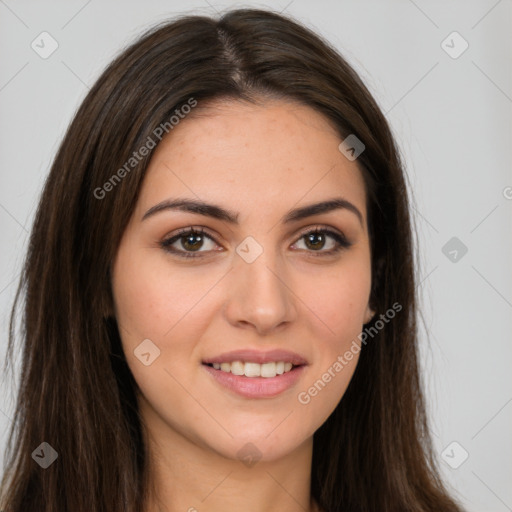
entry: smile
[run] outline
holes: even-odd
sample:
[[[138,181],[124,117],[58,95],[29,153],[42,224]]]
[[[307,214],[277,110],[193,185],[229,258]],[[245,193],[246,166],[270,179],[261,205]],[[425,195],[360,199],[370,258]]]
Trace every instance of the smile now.
[[[222,389],[227,390],[239,396],[247,398],[272,398],[284,392],[294,386],[302,375],[307,365],[292,366],[292,363],[274,362],[261,364],[248,362],[235,361],[232,363],[221,363],[201,364],[204,369]]]
[[[294,365],[292,363],[283,361],[275,362],[269,362],[262,364],[252,362],[232,361],[234,362],[212,363],[211,366],[215,369],[238,376],[253,377],[271,378],[291,371]]]

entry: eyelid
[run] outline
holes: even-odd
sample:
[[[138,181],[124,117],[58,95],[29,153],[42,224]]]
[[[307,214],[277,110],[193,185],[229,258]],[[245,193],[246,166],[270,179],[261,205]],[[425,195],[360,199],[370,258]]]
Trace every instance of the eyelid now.
[[[327,225],[318,224],[306,227],[300,231],[297,240],[303,236],[316,231],[321,232],[334,233],[346,239],[345,234],[340,230]]]

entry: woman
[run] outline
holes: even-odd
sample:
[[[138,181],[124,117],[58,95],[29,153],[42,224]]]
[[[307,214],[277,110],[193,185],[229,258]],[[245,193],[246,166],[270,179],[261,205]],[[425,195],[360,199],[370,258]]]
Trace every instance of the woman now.
[[[182,510],[461,511],[440,480],[430,442],[418,368],[413,248],[406,186],[401,162],[386,120],[360,78],[341,56],[307,29],[279,15],[262,10],[234,10],[217,20],[191,15],[153,29],[128,48],[106,69],[81,105],[56,156],[39,205],[18,297],[24,297],[24,354],[20,388],[1,505],[7,512],[69,510],[168,512]]]

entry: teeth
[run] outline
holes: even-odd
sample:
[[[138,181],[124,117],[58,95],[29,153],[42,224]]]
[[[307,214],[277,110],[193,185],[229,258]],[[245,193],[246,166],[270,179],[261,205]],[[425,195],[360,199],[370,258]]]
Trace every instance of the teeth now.
[[[232,374],[240,376],[244,375],[247,377],[259,377],[270,378],[290,371],[293,367],[292,363],[286,362],[270,362],[261,364],[250,362],[233,361],[232,363],[213,363],[212,365],[214,369],[232,373]]]

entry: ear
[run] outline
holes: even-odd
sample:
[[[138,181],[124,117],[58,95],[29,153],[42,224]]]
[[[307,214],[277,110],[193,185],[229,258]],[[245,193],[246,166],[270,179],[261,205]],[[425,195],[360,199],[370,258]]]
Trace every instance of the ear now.
[[[371,310],[370,304],[368,304],[366,310],[364,320],[364,324],[366,324],[370,322],[376,313],[372,308]]]

